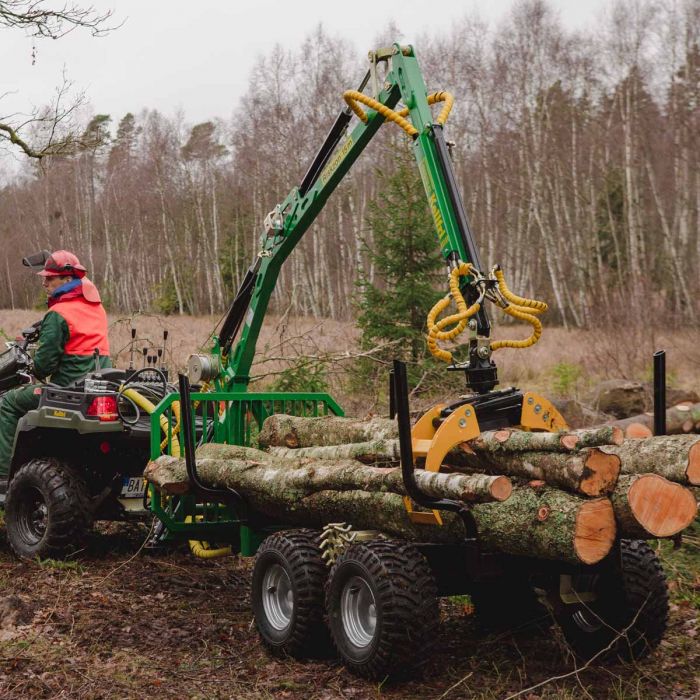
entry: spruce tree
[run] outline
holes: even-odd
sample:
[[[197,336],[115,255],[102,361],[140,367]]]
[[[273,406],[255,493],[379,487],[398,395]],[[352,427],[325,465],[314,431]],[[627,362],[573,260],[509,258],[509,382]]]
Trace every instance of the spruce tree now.
[[[361,332],[361,346],[365,351],[387,344],[386,349],[373,354],[373,358],[387,362],[395,357],[408,363],[409,378],[414,382],[425,376],[426,371],[437,367],[428,352],[425,339],[427,313],[445,291],[445,271],[424,189],[413,157],[408,148],[404,147],[396,153],[391,174],[378,173],[381,191],[369,205],[365,224],[371,235],[363,240],[368,267],[360,276],[358,300],[359,312],[357,322]],[[358,378],[381,391],[384,386],[381,375],[386,375],[388,365],[362,359],[359,364]],[[370,280],[367,271],[372,266],[375,279]]]

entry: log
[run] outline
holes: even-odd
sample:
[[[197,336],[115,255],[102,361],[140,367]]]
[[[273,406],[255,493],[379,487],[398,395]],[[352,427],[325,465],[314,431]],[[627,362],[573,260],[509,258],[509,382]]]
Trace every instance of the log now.
[[[528,486],[514,488],[511,496],[507,501],[497,504],[480,504],[473,507],[472,512],[476,521],[480,540],[495,550],[510,554],[579,563],[592,564],[602,560],[609,552],[615,540],[616,527],[612,505],[608,498],[585,499],[552,488]]]
[[[493,431],[484,431],[477,437],[469,441],[468,445],[477,453],[501,454],[507,452],[542,451],[567,452],[588,447],[596,447],[611,444],[621,445],[624,439],[623,431],[615,426],[607,425],[599,428],[560,432],[534,432],[512,429],[504,429]]]
[[[698,507],[694,495],[689,489],[655,474],[643,474],[641,475],[622,475],[611,498],[619,531],[622,537],[639,539],[671,537],[689,526],[696,516]]]
[[[353,460],[285,460],[257,450],[221,444],[210,443],[198,449],[196,454],[198,474],[204,483],[217,487],[228,487],[244,492],[253,507],[265,512],[267,501],[282,501],[295,495],[301,499],[315,492],[330,490],[340,491],[361,490],[372,492],[389,492],[406,496],[400,469],[367,466]],[[504,476],[449,474],[416,470],[415,474],[418,485],[429,496],[452,499],[467,503],[508,499],[512,489],[511,481]],[[189,486],[184,460],[170,457],[157,460],[147,466],[145,476],[163,492],[171,494],[185,494]]]
[[[386,466],[394,464],[401,459],[398,440],[394,439],[386,439],[340,445],[304,447],[305,448],[270,447],[267,452],[276,457],[287,459],[309,458],[316,459],[354,459],[365,464],[373,464],[377,466]]]
[[[529,480],[541,480],[552,486],[591,497],[597,497],[610,493],[614,489],[620,470],[620,459],[607,451],[611,448],[603,448],[586,448],[577,452],[565,453],[534,451],[517,453],[509,452],[491,454],[486,452],[474,453],[464,451],[460,454],[451,451],[448,456],[450,466],[457,472],[466,469],[470,472],[479,471],[504,474]]]
[[[668,435],[696,432],[700,429],[700,403],[691,404],[686,402],[667,409],[666,414],[666,431]],[[626,434],[630,429],[638,431],[644,428],[648,430],[646,437],[653,434],[653,413],[647,412],[622,420],[614,421],[612,424],[622,428],[628,438],[634,436]]]
[[[700,485],[700,437],[693,435],[669,435],[667,436],[657,436],[643,440],[628,440],[619,446],[611,446],[606,449],[620,458],[622,474],[655,473],[669,480],[683,484]]]
[[[203,481],[210,486],[228,485],[242,491],[253,510],[285,524],[320,528],[330,522],[346,521],[358,529],[373,529],[411,541],[446,543],[464,542],[465,533],[461,519],[450,512],[442,512],[444,527],[412,523],[406,511],[400,494],[387,491],[369,491],[362,487],[388,486],[400,478],[397,469],[381,469],[341,463],[342,479],[337,473],[331,480],[339,487],[349,486],[348,473],[351,469],[370,476],[359,488],[310,490],[310,483],[318,484],[321,476],[337,469],[329,464],[311,463],[304,468],[290,469],[288,465],[276,468],[250,460],[221,459],[221,445],[208,445],[198,450],[198,470]],[[511,496],[496,505],[508,508],[488,508],[496,503],[476,503],[471,508],[478,528],[480,544],[487,550],[578,563],[596,563],[609,552],[615,537],[615,523],[609,499],[584,499],[552,489],[522,487],[512,490]],[[173,483],[182,494],[182,485],[187,485],[184,460],[166,456],[149,463],[145,476],[156,486],[169,493]],[[464,476],[416,471],[421,487],[437,496],[443,484]],[[503,485],[502,476],[489,483]]]
[[[368,420],[357,420],[335,416],[313,417],[299,417],[282,414],[274,414],[266,419],[259,434],[258,440],[260,447],[265,448],[273,446],[279,447],[296,448],[337,445],[386,439],[398,437],[397,421],[386,418],[374,417]]]

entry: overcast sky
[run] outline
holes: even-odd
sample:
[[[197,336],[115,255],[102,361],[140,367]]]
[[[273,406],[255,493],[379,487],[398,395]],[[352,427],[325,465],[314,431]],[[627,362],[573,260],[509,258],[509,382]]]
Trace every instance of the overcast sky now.
[[[79,30],[60,40],[32,40],[17,30],[0,29],[2,64],[6,68],[0,74],[0,95],[11,92],[0,101],[0,116],[13,112],[30,112],[32,107],[46,104],[61,79],[63,70],[75,85],[85,90],[93,112],[111,114],[114,124],[128,111],[136,113],[144,108],[157,109],[169,115],[181,108],[190,124],[214,117],[230,118],[259,56],[267,54],[276,43],[295,49],[319,22],[330,36],[341,36],[353,42],[360,52],[368,51],[377,33],[393,20],[403,33],[402,41],[409,42],[425,30],[432,34],[449,29],[454,20],[476,10],[483,19],[497,23],[511,5],[513,0],[445,0],[430,3],[423,0],[406,0],[391,3],[374,0],[352,0],[344,3],[330,0],[92,0],[96,10],[114,10],[114,22],[124,25],[101,39]],[[566,28],[582,28],[594,22],[609,0],[551,0]]]

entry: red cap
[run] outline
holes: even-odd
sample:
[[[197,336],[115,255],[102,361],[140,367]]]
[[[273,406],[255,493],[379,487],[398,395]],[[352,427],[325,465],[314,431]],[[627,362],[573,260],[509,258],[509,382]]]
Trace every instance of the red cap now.
[[[36,274],[44,277],[59,276],[71,276],[79,278],[83,278],[86,273],[86,269],[80,263],[78,258],[73,253],[63,250],[58,250],[51,254],[45,263],[44,269]]]

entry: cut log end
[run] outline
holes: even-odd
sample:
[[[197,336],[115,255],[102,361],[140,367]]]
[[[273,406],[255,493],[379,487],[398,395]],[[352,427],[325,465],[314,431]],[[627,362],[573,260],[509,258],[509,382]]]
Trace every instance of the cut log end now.
[[[585,463],[587,473],[581,481],[580,488],[584,494],[595,497],[611,492],[614,488],[619,475],[621,462],[619,457],[615,455],[609,454],[598,449],[592,447]]]
[[[700,485],[700,441],[690,446],[687,473],[688,482],[692,485]]]
[[[640,423],[632,423],[625,428],[624,435],[626,438],[639,439],[643,439],[654,436],[653,435],[652,431],[646,426]]]
[[[574,541],[574,549],[580,561],[586,564],[592,564],[602,560],[609,552],[615,539],[616,533],[616,525],[612,503],[607,498],[588,501],[581,505],[577,514]]]
[[[560,443],[561,441],[562,446],[568,450],[574,450],[580,439],[576,435],[570,434],[566,434],[561,437]]]
[[[618,446],[623,444],[625,437],[625,433],[620,427],[616,426],[612,426],[612,439],[611,443]]]
[[[690,525],[697,514],[697,504],[692,492],[679,484],[674,483],[656,474],[646,474],[637,478],[629,489],[628,498],[629,507],[638,523],[651,535],[655,537],[671,537]]]
[[[506,501],[511,495],[513,487],[511,480],[504,476],[498,476],[492,483],[490,489],[490,493],[494,500],[499,501]]]

